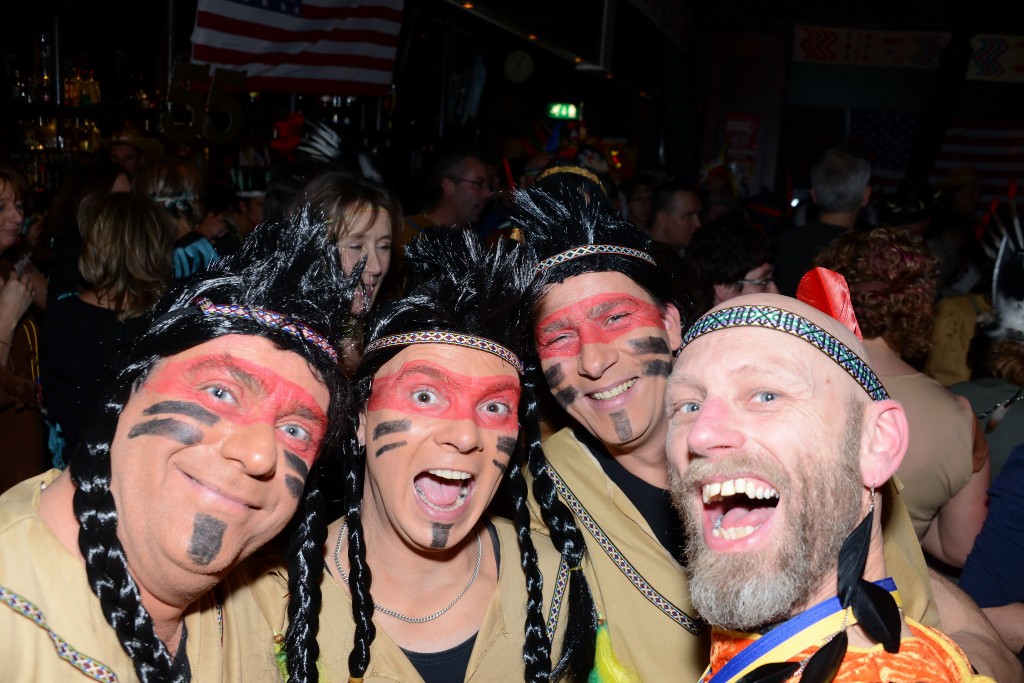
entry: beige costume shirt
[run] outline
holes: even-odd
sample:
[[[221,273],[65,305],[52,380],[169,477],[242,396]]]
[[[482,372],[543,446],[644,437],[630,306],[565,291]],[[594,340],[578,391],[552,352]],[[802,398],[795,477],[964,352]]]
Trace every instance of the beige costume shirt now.
[[[499,541],[500,566],[497,585],[476,638],[464,681],[482,682],[523,680],[522,650],[524,639],[526,594],[525,577],[520,567],[519,547],[514,526],[506,519],[492,518]],[[321,583],[323,599],[318,640],[321,650],[319,665],[321,681],[345,681],[348,677],[348,657],[353,646],[354,630],[350,593],[325,571]],[[547,606],[545,610],[549,631],[555,633],[553,659],[560,653],[565,616],[561,612],[566,594],[567,571],[560,564],[560,557],[545,536],[535,535],[539,564],[544,580],[543,595]],[[370,665],[363,679],[364,683],[392,681],[415,683],[423,680],[408,658],[383,629],[378,628],[371,649]]]
[[[682,567],[659,542],[643,516],[603,470],[595,456],[566,427],[543,443],[545,455],[561,483],[558,487],[561,499],[571,508],[586,539],[590,565],[584,569],[609,630],[612,646],[620,663],[633,669],[643,682],[698,680],[709,662],[710,637],[690,604],[688,584]],[[882,489],[885,513],[883,523],[887,569],[900,586],[906,615],[935,628],[941,627],[931,593],[926,564],[900,496],[898,481]],[[529,500],[535,528],[545,530],[536,502]]]
[[[54,480],[60,471],[54,470],[18,484],[0,498],[0,635],[0,660],[3,664],[5,681],[137,681],[134,666],[102,612],[99,601],[89,586],[84,563],[67,551],[37,514],[42,486]],[[235,572],[194,604],[184,615],[187,631],[186,650],[194,683],[229,681],[280,681],[274,659],[274,635],[262,614],[257,600],[281,600],[277,583],[263,579],[255,583],[248,571]]]

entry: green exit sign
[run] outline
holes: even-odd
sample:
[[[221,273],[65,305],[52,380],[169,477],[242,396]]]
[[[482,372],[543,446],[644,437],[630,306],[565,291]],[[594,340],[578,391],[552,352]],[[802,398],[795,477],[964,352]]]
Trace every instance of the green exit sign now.
[[[572,120],[578,119],[578,109],[575,104],[565,103],[553,103],[548,105],[548,116],[553,119]]]

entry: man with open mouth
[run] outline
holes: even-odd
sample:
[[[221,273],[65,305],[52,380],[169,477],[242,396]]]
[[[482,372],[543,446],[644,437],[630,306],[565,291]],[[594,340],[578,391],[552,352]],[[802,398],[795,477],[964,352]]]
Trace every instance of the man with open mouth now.
[[[582,548],[565,562],[546,536],[530,536],[524,468],[540,455],[539,437],[520,439],[520,424],[536,423],[533,390],[524,380],[533,272],[516,242],[503,242],[490,253],[472,232],[448,231],[424,234],[409,246],[406,263],[417,284],[404,298],[383,303],[370,314],[364,354],[352,378],[354,404],[344,453],[343,517],[331,525],[324,554],[319,663],[322,680],[437,682],[510,680],[553,681],[569,670],[586,674],[593,660],[593,604],[570,605],[569,574],[581,575]],[[486,511],[503,480],[515,522],[491,516]]]
[[[515,219],[534,258],[542,292],[534,307],[534,340],[548,388],[570,423],[543,443],[547,465],[534,479],[534,492],[554,490],[575,516],[591,561],[589,579],[614,656],[615,668],[627,681],[697,680],[708,663],[707,628],[693,608],[681,561],[686,538],[671,501],[665,447],[669,424],[663,394],[681,339],[681,304],[674,294],[673,273],[659,266],[651,241],[633,226],[604,207],[600,199],[580,190],[581,185],[567,182],[560,189],[529,188],[518,193]],[[985,657],[976,657],[975,665],[1004,660],[998,641],[977,610],[964,609],[959,595],[943,589],[934,596],[925,563],[905,508],[893,485],[882,490],[892,512],[885,521],[885,557],[901,588],[905,614],[928,625],[938,627],[949,611],[949,632],[965,631],[964,645],[984,641]],[[711,482],[710,497],[716,484],[767,503],[783,492],[771,479]],[[723,523],[717,534],[728,536],[744,534],[747,524]],[[564,532],[546,525],[534,514],[537,529],[548,528],[557,545]]]
[[[903,406],[891,399],[870,366],[851,313],[843,323],[802,302],[770,293],[737,297],[711,310],[691,327],[668,384],[667,406],[673,499],[686,524],[688,543],[686,556],[692,603],[713,627],[711,664],[701,681],[926,681],[993,680],[973,673],[969,660],[949,637],[904,615],[898,608],[899,593],[886,565],[881,526],[886,503],[876,491],[894,474],[907,448],[908,428]]]

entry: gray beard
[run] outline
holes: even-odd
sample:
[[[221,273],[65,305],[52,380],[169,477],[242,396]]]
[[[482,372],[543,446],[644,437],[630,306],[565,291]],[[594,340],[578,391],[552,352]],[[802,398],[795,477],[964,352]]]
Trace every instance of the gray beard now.
[[[848,421],[840,452],[828,468],[813,468],[813,473],[801,469],[799,478],[779,492],[791,499],[783,523],[783,545],[736,553],[717,553],[709,551],[704,543],[702,524],[703,507],[694,510],[689,494],[699,487],[699,481],[714,464],[702,459],[691,463],[685,477],[680,478],[673,468],[671,485],[674,503],[682,515],[687,535],[686,557],[692,604],[705,620],[713,626],[730,630],[751,631],[789,616],[827,580],[835,581],[839,552],[843,542],[859,521],[862,483],[859,468],[860,412],[856,410]],[[739,455],[728,459],[731,466],[755,465],[752,460]]]

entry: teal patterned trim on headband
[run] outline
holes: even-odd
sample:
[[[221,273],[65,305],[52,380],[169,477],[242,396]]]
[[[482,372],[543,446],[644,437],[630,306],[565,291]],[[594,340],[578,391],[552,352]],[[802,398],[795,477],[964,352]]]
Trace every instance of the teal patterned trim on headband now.
[[[636,249],[614,245],[599,245],[584,245],[570,249],[543,260],[538,263],[535,270],[539,273],[570,260],[594,254],[606,254],[626,256],[646,261],[657,266],[655,259],[646,252]]]
[[[707,314],[701,318],[688,330],[683,339],[683,347],[699,337],[718,330],[740,327],[758,327],[777,330],[801,338],[829,357],[850,375],[874,401],[885,400],[889,397],[881,382],[865,361],[851,349],[827,331],[799,315],[775,307],[750,305],[723,309]]]
[[[443,331],[417,331],[386,336],[376,339],[365,347],[364,356],[378,349],[390,347],[418,344],[444,344],[460,346],[483,351],[491,354],[512,365],[520,375],[524,375],[524,365],[516,355],[507,348],[489,339],[466,334]]]

